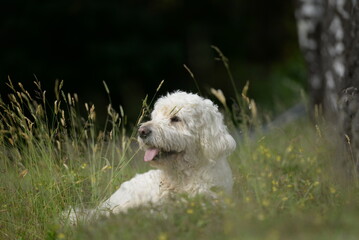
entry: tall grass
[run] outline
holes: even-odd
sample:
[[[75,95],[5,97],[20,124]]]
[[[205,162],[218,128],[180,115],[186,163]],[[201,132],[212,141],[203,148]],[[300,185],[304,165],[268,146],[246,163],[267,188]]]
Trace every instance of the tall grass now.
[[[123,180],[128,178],[132,175],[130,170],[123,172],[138,150],[133,148],[133,140],[135,132],[127,134],[123,123],[124,113],[121,107],[118,114],[109,103],[107,110],[106,122],[102,129],[98,129],[96,122],[96,115],[95,106],[85,103],[83,107],[79,105],[78,95],[64,93],[62,89],[63,82],[57,82],[55,89],[56,98],[53,103],[48,101],[39,81],[34,82],[37,89],[35,94],[30,94],[19,82],[16,87],[9,79],[8,86],[12,92],[9,96],[9,101],[0,100],[1,118],[0,126],[1,190],[0,198],[1,206],[0,235],[5,239],[42,239],[52,231],[54,223],[58,221],[60,212],[71,206],[93,206],[117,188]],[[110,94],[108,88],[105,83],[105,90]],[[83,110],[85,114],[79,114]]]
[[[62,221],[62,212],[70,207],[93,207],[112,193],[121,183],[147,167],[144,163],[135,161],[138,150],[134,142],[135,132],[126,132],[124,124],[125,115],[122,109],[116,112],[109,101],[105,125],[100,129],[96,123],[95,105],[80,104],[76,94],[66,94],[62,89],[63,82],[57,82],[54,102],[48,101],[39,81],[35,82],[37,89],[36,94],[30,94],[20,83],[14,84],[9,80],[8,85],[12,91],[7,102],[0,98],[0,172],[0,239],[206,239],[356,239],[358,235],[359,206],[358,179],[352,179],[348,182],[335,167],[336,153],[333,146],[324,133],[331,130],[324,124],[313,124],[305,118],[287,126],[264,133],[257,126],[261,123],[254,101],[247,97],[248,84],[237,96],[237,105],[229,106],[223,93],[217,90],[211,90],[224,107],[226,116],[232,129],[237,140],[238,148],[229,160],[234,174],[234,195],[214,203],[201,197],[189,198],[185,196],[175,199],[159,209],[140,208],[131,210],[126,214],[120,214],[81,224],[76,228]],[[139,122],[150,107],[146,98],[143,103],[143,109],[139,117]],[[110,96],[110,90],[105,83],[104,89]]]

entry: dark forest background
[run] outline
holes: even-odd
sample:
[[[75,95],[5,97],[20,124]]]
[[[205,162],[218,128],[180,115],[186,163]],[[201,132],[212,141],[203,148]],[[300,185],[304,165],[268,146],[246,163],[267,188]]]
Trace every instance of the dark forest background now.
[[[90,0],[35,1],[3,0],[0,6],[0,91],[3,96],[7,93],[6,82],[9,76],[15,82],[22,82],[27,88],[32,88],[35,77],[42,83],[50,98],[56,79],[64,80],[66,92],[77,92],[82,102],[93,102],[98,112],[105,111],[108,100],[102,81],[106,82],[109,87],[114,107],[122,106],[132,122],[140,112],[141,100],[148,94],[152,96],[161,80],[166,80],[159,94],[177,89],[198,92],[195,83],[183,66],[184,63],[192,70],[204,95],[208,96],[210,87],[222,89],[227,98],[234,97],[234,92],[222,63],[215,60],[217,55],[210,45],[218,46],[229,59],[232,72],[238,87],[242,88],[246,81],[250,82],[250,95],[262,108],[271,110],[288,107],[298,101],[299,89],[306,86],[304,63],[298,46],[293,2],[280,0],[261,1],[237,0],[154,0],[150,1],[128,0],[110,0],[106,1]]]

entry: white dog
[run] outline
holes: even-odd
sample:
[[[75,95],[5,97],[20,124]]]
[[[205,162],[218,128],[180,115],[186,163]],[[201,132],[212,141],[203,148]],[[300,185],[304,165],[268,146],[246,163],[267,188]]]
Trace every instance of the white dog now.
[[[221,189],[229,195],[233,186],[232,173],[226,158],[235,148],[236,144],[223,122],[223,116],[212,102],[197,95],[178,91],[161,98],[155,103],[151,120],[142,124],[138,131],[138,140],[141,148],[145,150],[144,161],[149,163],[157,170],[151,170],[145,173],[137,175],[129,181],[123,183],[113,195],[99,206],[98,210],[115,213],[126,211],[127,209],[150,204],[160,204],[170,196],[177,193],[183,193],[193,196],[200,194],[215,196],[214,188]]]

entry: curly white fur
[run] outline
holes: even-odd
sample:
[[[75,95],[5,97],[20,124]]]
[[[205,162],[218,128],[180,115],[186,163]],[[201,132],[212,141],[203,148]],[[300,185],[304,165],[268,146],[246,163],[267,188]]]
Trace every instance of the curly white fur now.
[[[151,170],[145,173],[137,175],[129,181],[123,183],[113,195],[99,206],[98,210],[116,213],[135,207],[148,204],[159,204],[175,193],[183,193],[193,196],[199,194],[214,196],[213,188],[221,189],[230,195],[233,186],[232,173],[226,158],[236,147],[235,141],[228,132],[224,124],[222,115],[211,101],[194,94],[177,91],[159,99],[155,104],[150,121],[143,123],[139,129],[139,135],[138,139],[140,146],[145,152],[144,160],[149,163],[158,170]]]

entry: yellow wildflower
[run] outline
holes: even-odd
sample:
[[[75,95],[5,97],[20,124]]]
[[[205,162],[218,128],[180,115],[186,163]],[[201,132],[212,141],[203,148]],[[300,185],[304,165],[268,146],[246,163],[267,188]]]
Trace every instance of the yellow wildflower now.
[[[266,207],[270,205],[270,201],[265,199],[265,200],[262,201],[262,205]]]
[[[282,197],[282,201],[287,201],[288,199],[288,197]]]
[[[65,234],[63,233],[59,233],[57,237],[59,238],[57,239],[65,239]]]
[[[272,185],[277,185],[278,187],[279,182],[274,180],[272,180]]]
[[[160,233],[158,237],[158,240],[167,240],[168,239],[168,235],[165,233]]]
[[[293,146],[291,145],[289,145],[286,150],[287,153],[289,153],[293,151]]]
[[[258,220],[263,221],[265,218],[264,214],[260,213],[258,216]]]

